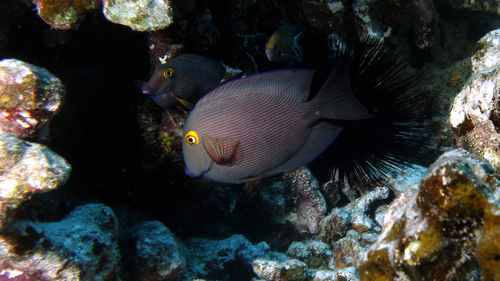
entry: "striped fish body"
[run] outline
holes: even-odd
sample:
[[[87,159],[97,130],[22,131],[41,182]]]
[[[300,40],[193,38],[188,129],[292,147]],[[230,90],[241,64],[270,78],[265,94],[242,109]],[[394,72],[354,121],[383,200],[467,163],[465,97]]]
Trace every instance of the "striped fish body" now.
[[[370,117],[349,90],[348,97],[349,103],[354,103],[354,112],[341,116],[329,114],[331,110],[326,103],[333,102],[325,98],[324,85],[313,100],[307,101],[315,70],[279,70],[255,75],[229,82],[215,89],[198,102],[186,121],[184,131],[183,151],[187,174],[194,176],[201,176],[215,181],[231,183],[239,183],[292,171],[305,165],[311,161],[330,145],[342,129],[329,123],[327,119],[357,119]],[[345,85],[348,84],[347,76],[337,73],[334,84],[340,94],[333,94],[345,99]],[[347,81],[339,83],[343,78]]]

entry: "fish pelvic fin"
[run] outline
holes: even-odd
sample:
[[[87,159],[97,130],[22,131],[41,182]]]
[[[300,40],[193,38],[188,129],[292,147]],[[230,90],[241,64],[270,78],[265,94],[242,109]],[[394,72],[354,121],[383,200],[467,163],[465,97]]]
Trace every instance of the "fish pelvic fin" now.
[[[237,161],[239,156],[238,151],[239,144],[239,140],[224,139],[211,137],[207,137],[203,140],[203,144],[205,149],[214,162],[220,165],[225,165],[230,166],[234,165]]]
[[[322,118],[338,120],[358,120],[370,118],[374,114],[370,114],[354,95],[351,89],[348,74],[348,69],[349,61],[346,59],[342,59],[337,65],[333,71],[331,72],[316,96],[312,101],[319,109]]]

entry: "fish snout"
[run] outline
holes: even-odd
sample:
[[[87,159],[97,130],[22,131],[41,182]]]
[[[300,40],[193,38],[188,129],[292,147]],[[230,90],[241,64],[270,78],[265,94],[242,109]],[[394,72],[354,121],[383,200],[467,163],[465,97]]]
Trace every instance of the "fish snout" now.
[[[144,84],[141,88],[143,94],[148,95],[153,95],[154,91],[153,93],[153,88],[149,85],[148,84]]]

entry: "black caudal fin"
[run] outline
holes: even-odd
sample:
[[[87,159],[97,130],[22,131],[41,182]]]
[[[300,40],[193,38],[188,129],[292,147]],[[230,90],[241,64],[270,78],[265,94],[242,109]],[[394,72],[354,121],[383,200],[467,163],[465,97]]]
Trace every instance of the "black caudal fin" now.
[[[312,102],[316,103],[320,110],[322,118],[338,120],[358,120],[372,117],[365,108],[356,98],[352,92],[349,82],[348,73],[348,60],[346,59],[341,60],[330,74],[320,89],[316,97]]]
[[[343,60],[348,60],[347,73],[351,90],[355,97],[373,117],[361,120],[340,122],[343,131],[332,144],[316,160],[309,164],[312,170],[319,179],[327,180],[332,178],[342,187],[349,186],[361,191],[368,190],[375,183],[380,184],[389,177],[414,164],[424,165],[433,160],[428,158],[429,141],[432,131],[428,124],[426,110],[428,99],[424,93],[418,89],[418,76],[411,73],[406,61],[399,51],[388,48],[380,38],[366,38],[358,41],[354,40],[343,41],[338,35],[324,34],[304,39],[302,45],[304,57],[291,62],[290,67],[317,69],[311,88],[310,100],[314,100],[321,92],[322,88],[317,87],[327,81],[332,69]]]

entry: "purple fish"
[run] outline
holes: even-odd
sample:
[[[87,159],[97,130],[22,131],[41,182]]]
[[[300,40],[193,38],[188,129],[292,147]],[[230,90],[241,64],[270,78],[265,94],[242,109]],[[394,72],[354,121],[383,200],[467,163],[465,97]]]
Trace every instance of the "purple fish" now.
[[[327,148],[341,132],[343,128],[332,124],[332,120],[356,120],[372,117],[351,92],[347,72],[348,60],[342,60],[330,74],[314,98],[308,100],[315,70],[280,70],[258,74],[225,83],[209,93],[200,100],[187,118],[184,128],[183,153],[186,166],[186,173],[191,176],[200,176],[216,181],[230,183],[240,183],[296,170],[313,160]]]
[[[205,56],[194,54],[183,54],[167,61],[167,63],[157,66],[148,83],[139,82],[142,93],[149,96],[160,106],[166,109],[176,109],[191,110],[198,99],[213,89],[219,84],[225,73],[225,67],[215,60]]]

